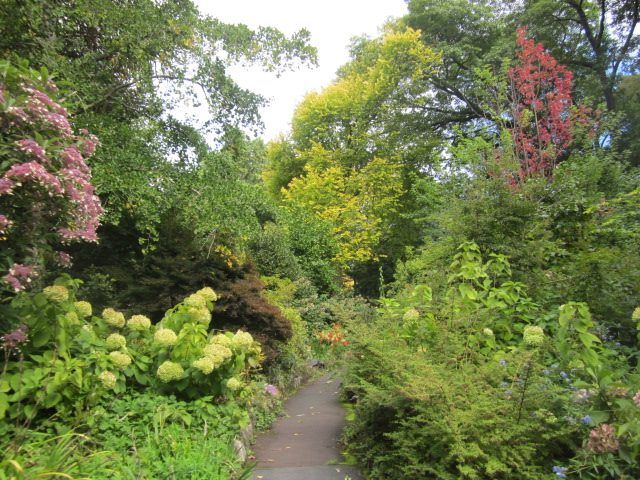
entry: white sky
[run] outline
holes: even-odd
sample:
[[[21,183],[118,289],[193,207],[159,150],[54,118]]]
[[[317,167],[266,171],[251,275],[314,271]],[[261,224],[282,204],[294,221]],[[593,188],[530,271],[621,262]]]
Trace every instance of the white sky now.
[[[265,73],[257,69],[232,68],[230,74],[240,86],[260,94],[271,100],[270,105],[260,112],[267,129],[261,136],[266,140],[274,139],[278,134],[288,132],[293,111],[306,93],[319,90],[333,81],[337,68],[348,61],[348,46],[352,37],[365,34],[375,38],[379,33],[379,28],[391,17],[397,18],[407,13],[405,0],[326,0],[322,1],[288,0],[193,0],[201,12],[212,16],[225,23],[244,24],[252,28],[259,26],[272,26],[289,35],[305,27],[311,32],[311,44],[318,49],[319,67],[314,69],[304,68],[284,73],[278,78],[272,73]]]

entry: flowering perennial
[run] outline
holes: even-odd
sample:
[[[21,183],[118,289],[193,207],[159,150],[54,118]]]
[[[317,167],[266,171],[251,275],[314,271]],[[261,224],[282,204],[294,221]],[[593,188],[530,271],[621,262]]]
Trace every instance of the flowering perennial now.
[[[145,316],[141,315],[134,315],[128,320],[127,325],[128,328],[133,331],[140,331],[147,330],[151,327],[151,322],[149,318]]]
[[[109,356],[114,364],[118,370],[123,370],[129,366],[132,361],[130,356],[125,353],[118,351],[112,351]]]
[[[195,293],[205,299],[207,301],[215,302],[217,299],[217,295],[213,289],[209,287],[206,287]]]
[[[538,347],[544,342],[545,336],[543,331],[541,327],[537,326],[525,326],[523,334],[524,343],[528,346],[534,347]]]
[[[163,347],[167,347],[171,346],[175,344],[177,340],[177,335],[173,330],[164,328],[157,331],[154,336],[154,341],[158,344]]]
[[[69,298],[69,292],[67,288],[63,286],[59,285],[50,286],[45,288],[43,292],[46,297],[50,300],[55,303],[61,303],[67,301]]]
[[[186,298],[183,303],[187,306],[191,307],[200,308],[206,308],[206,300],[204,297],[197,293],[195,293]]]
[[[189,313],[195,322],[208,326],[211,320],[211,314],[209,310],[205,307],[201,308],[194,308],[189,311]]]
[[[344,333],[342,332],[342,328],[339,324],[335,324],[329,331],[316,333],[318,339],[321,344],[337,344],[348,345],[349,342],[344,339]]]
[[[17,329],[10,333],[6,334],[1,337],[3,343],[3,347],[9,351],[18,348],[20,344],[25,343],[28,339],[28,329],[27,325],[20,324]]]
[[[90,303],[85,301],[77,301],[73,303],[78,313],[79,313],[84,317],[91,316],[92,314],[92,307]]]
[[[247,332],[242,331],[238,330],[233,338],[233,343],[235,347],[242,349],[240,350],[248,351],[251,347],[253,343],[253,337]]]
[[[589,449],[597,453],[606,453],[616,451],[619,446],[619,442],[615,435],[615,426],[610,424],[599,424],[596,428],[591,431],[589,435],[588,446]]]
[[[227,381],[227,387],[234,393],[240,390],[243,386],[241,382],[237,379],[236,378],[232,378]]]
[[[122,335],[117,333],[113,333],[107,337],[106,341],[106,345],[109,350],[117,350],[126,346],[126,338]]]
[[[28,286],[29,286],[32,280],[38,276],[35,267],[31,266],[27,266],[20,264],[14,264],[9,270],[5,280],[11,285],[16,292],[24,290]]]
[[[210,374],[215,368],[214,362],[209,356],[204,356],[193,362],[192,365],[195,368],[199,370],[206,375]]]
[[[173,362],[169,361],[165,361],[164,363],[160,365],[157,371],[157,377],[164,383],[169,383],[169,382],[181,379],[184,373],[183,367],[178,363]]]
[[[111,308],[107,308],[102,312],[102,316],[107,324],[115,328],[123,328],[126,323],[124,315],[120,312],[118,312]]]
[[[104,371],[99,375],[99,379],[101,380],[103,386],[107,389],[113,389],[117,381],[116,377],[113,373],[108,371]]]
[[[78,325],[81,323],[79,318],[76,312],[68,312],[65,314],[65,318],[69,325]]]
[[[233,340],[224,334],[221,333],[216,335],[210,340],[210,343],[215,344],[223,345],[227,347],[231,347],[233,344]]]

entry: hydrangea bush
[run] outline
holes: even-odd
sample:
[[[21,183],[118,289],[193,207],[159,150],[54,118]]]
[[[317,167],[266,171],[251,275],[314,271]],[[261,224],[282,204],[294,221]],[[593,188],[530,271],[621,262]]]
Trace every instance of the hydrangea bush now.
[[[151,388],[159,392],[189,398],[218,397],[247,397],[251,392],[248,373],[261,363],[261,350],[250,334],[244,331],[228,332],[208,331],[216,295],[211,288],[204,288],[170,310],[158,325],[152,325],[150,319],[142,315],[134,315],[127,319],[123,313],[110,308],[93,317],[90,303],[76,300],[76,294],[80,281],[65,275],[39,293],[22,292],[16,295],[7,310],[11,323],[20,325],[16,330],[1,338],[5,354],[5,367],[0,382],[0,419],[8,415],[12,419],[35,418],[39,412],[54,408],[62,417],[87,410],[106,396],[123,393],[127,388],[138,389]]]

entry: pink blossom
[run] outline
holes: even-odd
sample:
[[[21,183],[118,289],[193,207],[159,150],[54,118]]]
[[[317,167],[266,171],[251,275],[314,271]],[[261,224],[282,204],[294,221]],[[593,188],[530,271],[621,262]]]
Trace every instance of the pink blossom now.
[[[71,257],[70,255],[66,253],[61,251],[57,251],[56,253],[55,251],[55,258],[56,262],[58,265],[63,267],[68,268],[72,266],[72,262]]]
[[[591,431],[589,435],[588,446],[591,450],[600,453],[605,453],[615,451],[619,448],[619,442],[615,435],[615,426],[608,424],[599,424],[596,428]]]
[[[13,188],[16,184],[14,182],[8,179],[4,178],[0,178],[0,195],[7,194],[12,194],[13,192]]]
[[[59,179],[54,175],[46,171],[46,169],[40,164],[34,161],[32,162],[14,165],[6,172],[5,177],[14,179],[18,185],[30,181],[34,181],[42,186],[48,191],[51,196],[55,194],[61,194],[63,190]]]
[[[5,111],[9,114],[17,117],[22,121],[26,123],[28,123],[29,119],[29,117],[24,110],[20,108],[15,106],[11,106]]]
[[[45,112],[43,120],[57,128],[58,132],[64,137],[69,137],[72,135],[72,131],[70,125],[65,116],[52,112]]]
[[[10,333],[3,335],[0,339],[2,340],[4,348],[10,351],[17,348],[21,343],[25,343],[28,339],[28,334],[27,336],[29,330],[27,326],[23,324],[20,324],[17,329]]]
[[[12,225],[12,222],[6,216],[2,215],[0,215],[0,234],[5,234],[10,226]]]
[[[7,282],[13,287],[16,292],[19,291],[24,290],[29,283],[31,283],[31,280],[37,276],[37,275],[33,266],[24,266],[20,264],[15,264],[10,268],[6,278]]]
[[[50,165],[51,163],[49,159],[47,158],[45,150],[35,141],[30,139],[25,139],[16,141],[20,149],[34,157],[41,162]]]

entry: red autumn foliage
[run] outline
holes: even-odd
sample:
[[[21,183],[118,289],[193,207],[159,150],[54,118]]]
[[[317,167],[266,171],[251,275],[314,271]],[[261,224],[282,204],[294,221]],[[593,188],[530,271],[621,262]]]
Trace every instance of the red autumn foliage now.
[[[517,52],[518,64],[507,71],[511,82],[512,110],[511,115],[512,123],[508,130],[513,142],[516,156],[520,163],[521,171],[511,174],[510,182],[515,187],[524,179],[528,177],[541,176],[552,177],[554,168],[568,155],[576,129],[591,125],[591,131],[595,131],[596,123],[588,117],[594,113],[585,106],[575,107],[571,96],[573,73],[563,65],[559,65],[553,57],[545,51],[544,46],[526,37],[526,27],[519,28],[517,41],[521,49]],[[498,153],[498,161],[502,154]]]

